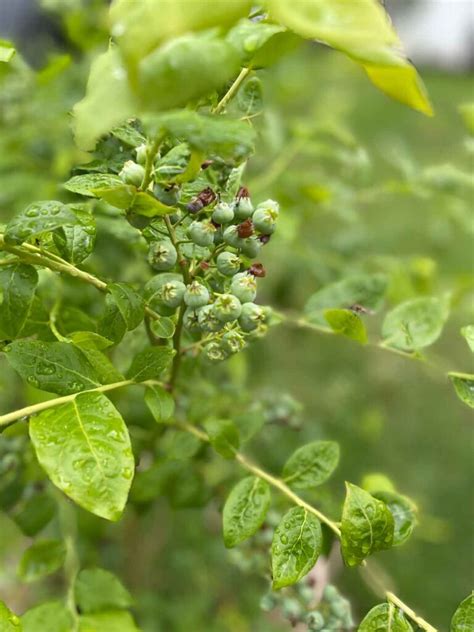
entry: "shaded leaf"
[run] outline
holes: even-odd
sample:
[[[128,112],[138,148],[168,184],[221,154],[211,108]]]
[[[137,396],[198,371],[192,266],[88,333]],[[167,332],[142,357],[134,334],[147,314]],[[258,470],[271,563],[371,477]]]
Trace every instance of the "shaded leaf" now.
[[[43,529],[53,518],[56,512],[56,504],[51,495],[45,492],[41,492],[33,495],[21,505],[20,509],[13,516],[14,520],[24,534],[31,537],[35,535]]]
[[[76,579],[74,588],[75,600],[81,612],[86,614],[108,610],[123,609],[129,608],[133,603],[131,596],[126,589],[115,575],[107,571],[99,568],[81,570]]]
[[[450,372],[448,375],[460,400],[470,407],[474,409],[474,374],[467,374],[455,372]]]
[[[118,411],[102,393],[81,393],[72,401],[44,411],[30,419],[29,431],[39,462],[53,483],[80,506],[93,513],[109,520],[117,520],[123,511],[131,484],[135,466],[127,427]]]
[[[155,420],[159,423],[165,423],[170,421],[174,415],[175,403],[171,394],[162,387],[157,385],[147,386],[145,393],[145,402],[147,405]]]
[[[232,421],[228,419],[219,419],[212,418],[205,420],[203,424],[212,446],[218,454],[227,459],[233,459],[239,447],[240,441],[238,429]]]
[[[461,334],[463,335],[467,342],[470,349],[470,350],[474,352],[474,325],[470,325],[463,327],[461,330]]]
[[[240,481],[230,492],[223,509],[223,533],[225,546],[229,548],[233,547],[256,533],[264,521],[270,502],[270,489],[268,483],[257,477],[250,476]]]
[[[316,441],[301,447],[294,452],[287,461],[284,466],[282,475],[285,482],[292,487],[296,489],[308,489],[323,483],[329,478],[338,465],[339,459],[339,445],[331,441]]]
[[[36,269],[32,266],[18,262],[0,269],[0,285],[2,297],[2,301],[0,307],[0,335],[8,339],[14,339],[20,336],[22,333],[29,315],[34,300],[36,287],[38,283],[38,275]]]
[[[416,505],[407,497],[392,491],[382,491],[370,492],[375,498],[384,502],[387,506],[393,516],[394,522],[393,546],[398,546],[404,543],[410,536],[417,523],[416,515],[417,511]]]
[[[114,343],[93,332],[85,331],[79,331],[68,335],[71,342],[83,353],[94,370],[99,380],[103,384],[107,384],[121,381],[125,379],[123,375],[117,370],[107,356],[100,350],[106,348]]]
[[[399,304],[385,316],[382,328],[382,335],[384,339],[384,344],[406,351],[418,350],[434,343],[440,336],[445,322],[448,316],[448,306],[446,301],[435,298],[419,297]]]
[[[368,340],[367,336],[367,332],[364,324],[360,317],[353,311],[348,309],[329,309],[324,311],[324,316],[334,332],[342,335],[358,342],[361,344],[366,344]]]
[[[273,588],[277,589],[294,584],[307,574],[313,567],[322,550],[323,540],[320,522],[303,507],[292,507],[283,517],[275,531],[272,543],[272,566]]]
[[[122,611],[114,611],[110,611],[84,615],[81,615],[79,619],[79,627],[78,632],[141,632],[136,626],[132,617],[128,612]]]
[[[167,339],[172,338],[175,332],[176,327],[173,319],[166,317],[160,317],[159,319],[155,319],[151,321],[151,329],[154,335],[160,338]]]
[[[95,388],[101,384],[94,369],[82,352],[71,344],[63,342],[45,342],[33,340],[14,341],[4,349],[9,363],[30,385],[46,391],[64,395]]]
[[[62,258],[74,264],[80,263],[86,259],[94,249],[96,237],[96,225],[94,216],[90,212],[75,206],[74,210],[78,223],[72,226],[65,226],[54,234],[54,241]]]
[[[64,603],[57,601],[50,601],[34,607],[30,609],[22,615],[21,620],[23,627],[23,632],[42,632],[47,630],[47,632],[70,632],[73,628],[73,623],[71,613]]]
[[[352,484],[346,482],[346,496],[343,508],[341,527],[341,543],[344,560],[348,566],[354,566],[361,563],[364,559],[373,553],[391,547],[393,542],[394,526],[394,520],[390,511],[384,502],[376,499],[371,494]]]
[[[66,549],[64,543],[59,540],[44,540],[35,543],[25,551],[20,561],[18,569],[18,573],[21,579],[26,582],[32,582],[51,574],[60,568],[64,563],[66,555]]]
[[[161,346],[146,349],[138,354],[133,358],[132,363],[126,375],[128,379],[132,379],[136,382],[142,382],[159,377],[163,372],[169,368],[173,356],[175,352],[170,348]]]
[[[263,107],[263,94],[261,80],[257,77],[252,77],[246,81],[240,89],[237,95],[237,103],[239,108],[244,115],[244,116],[249,117],[254,116],[262,111]]]
[[[254,68],[266,65],[265,60],[264,48],[269,47],[269,43],[273,40],[277,40],[276,35],[285,33],[286,29],[280,25],[268,23],[262,21],[256,22],[245,19],[238,22],[227,34],[226,39],[234,45],[239,51],[240,56],[245,65],[250,65]]]

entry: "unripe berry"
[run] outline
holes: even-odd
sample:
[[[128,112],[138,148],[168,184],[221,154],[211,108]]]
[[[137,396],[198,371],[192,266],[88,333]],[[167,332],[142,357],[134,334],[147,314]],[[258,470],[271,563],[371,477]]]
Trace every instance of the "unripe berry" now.
[[[236,353],[242,350],[245,346],[245,341],[242,335],[235,331],[229,331],[224,334],[222,338],[222,345],[228,352],[230,354]]]
[[[206,220],[207,221],[193,221],[190,225],[187,230],[188,235],[194,243],[200,246],[205,247],[210,246],[214,240],[214,236],[216,232],[216,228],[211,222]]]
[[[198,317],[198,321],[200,326],[203,331],[208,332],[214,332],[218,331],[223,328],[223,323],[218,319],[215,314],[213,305],[205,305],[197,309]]]
[[[215,223],[220,224],[226,224],[231,222],[234,218],[234,211],[231,205],[224,202],[219,202],[215,207],[212,215],[212,219]]]
[[[325,624],[325,621],[323,616],[319,611],[315,610],[316,611],[310,611],[306,616],[305,621],[308,626],[308,630],[316,632],[322,630]]]
[[[154,195],[159,201],[168,206],[176,206],[179,200],[179,189],[176,187],[166,187],[161,184],[156,183],[153,188]],[[173,221],[172,217],[169,218]]]
[[[276,223],[279,213],[279,208],[278,203],[272,200],[267,200],[258,206],[254,213],[253,212],[252,220],[256,229],[264,235],[270,235],[275,231]]]
[[[235,217],[238,219],[245,219],[251,216],[253,210],[253,206],[247,190],[244,186],[238,192],[234,206]]]
[[[223,274],[226,276],[233,276],[239,271],[241,263],[240,258],[236,254],[229,252],[221,252],[218,256],[216,260],[217,268],[221,274]]]
[[[232,225],[225,229],[223,236],[225,242],[231,246],[235,248],[240,248],[244,240],[239,237],[238,232],[238,226]]]
[[[252,259],[257,257],[259,252],[262,245],[259,239],[254,235],[250,237],[245,239],[244,240],[240,247],[244,255]]]
[[[135,148],[136,158],[137,156],[137,163],[144,166],[146,164],[147,154],[147,145],[144,143],[139,146]]]
[[[219,343],[215,342],[211,342],[205,346],[204,351],[205,355],[208,360],[215,361],[220,361],[225,360],[228,356],[227,352],[222,347]]]
[[[187,286],[184,295],[184,301],[188,307],[195,308],[200,307],[206,305],[209,301],[210,296],[207,288],[203,285],[196,281],[194,281],[189,285]]]
[[[239,318],[239,324],[242,330],[246,332],[250,332],[255,330],[260,325],[264,323],[265,317],[263,308],[258,305],[254,303],[248,302],[243,305],[241,311]]]
[[[221,322],[228,322],[239,318],[242,308],[241,304],[237,297],[236,297],[231,294],[223,294],[218,296],[214,303],[214,313]]]
[[[294,622],[298,621],[302,615],[302,608],[298,600],[291,598],[286,598],[283,600],[283,604],[282,608],[284,616]]]
[[[162,286],[159,297],[164,305],[171,308],[176,308],[182,303],[186,287],[184,283],[180,281],[169,281]]]
[[[193,333],[200,332],[200,327],[199,323],[197,310],[190,308],[185,310],[183,317],[183,325],[185,329]]]
[[[119,174],[120,178],[127,184],[130,184],[139,187],[143,180],[145,174],[145,170],[143,166],[129,160],[124,164],[122,169]]]
[[[323,598],[330,603],[335,600],[337,601],[339,599],[340,595],[338,590],[337,587],[331,584],[327,584],[324,589],[323,594]]]
[[[230,289],[231,293],[239,299],[241,303],[246,303],[253,302],[256,296],[257,290],[257,283],[255,278],[251,275],[247,274],[241,275],[239,274],[238,278],[234,277],[232,280]]]
[[[148,253],[148,260],[151,266],[156,270],[161,271],[165,271],[173,268],[177,260],[177,252],[170,240],[164,240],[157,242],[151,242]]]
[[[268,593],[264,595],[263,595],[260,600],[260,608],[265,611],[268,612],[272,610],[276,607],[276,600],[273,594],[272,593]]]

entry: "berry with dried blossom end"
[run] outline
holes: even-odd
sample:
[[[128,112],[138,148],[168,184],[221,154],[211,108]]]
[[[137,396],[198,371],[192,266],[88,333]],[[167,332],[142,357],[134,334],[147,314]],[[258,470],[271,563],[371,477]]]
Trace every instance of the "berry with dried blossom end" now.
[[[257,262],[253,264],[252,264],[248,270],[248,273],[258,278],[262,278],[266,276],[266,271],[262,263]]]
[[[241,313],[238,320],[242,331],[249,332],[256,330],[259,326],[265,322],[265,313],[262,307],[253,303],[249,302],[242,305]]]
[[[272,200],[268,200],[258,206],[252,216],[252,220],[256,230],[265,235],[270,235],[276,230],[276,223],[279,213],[279,208],[278,203]]]
[[[227,224],[231,222],[234,218],[234,211],[232,206],[224,202],[221,202],[216,205],[212,214],[212,219],[215,223],[219,224]]]
[[[220,273],[226,276],[232,276],[239,272],[240,268],[241,262],[240,258],[236,254],[229,252],[221,252],[217,257],[216,261],[217,267]]]
[[[239,299],[241,303],[249,303],[254,301],[257,293],[257,283],[254,276],[244,273],[246,274],[240,275],[240,274],[232,279],[230,292]]]
[[[246,187],[241,187],[238,192],[234,203],[234,207],[235,217],[242,220],[249,218],[253,212],[253,205],[250,198],[248,190]]]
[[[244,239],[240,247],[244,255],[251,259],[255,258],[258,256],[260,249],[262,245],[258,237],[253,234],[251,237]]]
[[[187,233],[191,240],[197,245],[204,247],[209,246],[213,244],[216,231],[216,227],[210,221],[206,220],[207,221],[194,221],[188,226]]]
[[[201,331],[200,328],[198,314],[197,309],[189,308],[185,310],[183,317],[183,325],[186,330],[192,333],[196,333]]]
[[[245,341],[243,336],[237,331],[229,331],[222,336],[221,345],[226,349],[229,354],[233,354],[238,352],[242,350],[245,346]]]
[[[204,351],[205,357],[209,360],[215,362],[221,361],[225,360],[228,356],[228,354],[221,344],[217,342],[210,342],[205,346]]]
[[[192,283],[187,286],[184,295],[184,301],[187,306],[192,308],[196,308],[201,307],[205,305],[209,302],[210,295],[208,289],[203,285],[197,281],[193,281]]]
[[[249,218],[247,219],[237,226],[237,230],[239,237],[243,238],[247,238],[254,234],[254,229],[252,221],[252,220]]]
[[[149,248],[148,255],[148,260],[153,269],[160,271],[170,270],[176,264],[177,258],[177,251],[169,239],[156,242],[152,242]]]
[[[223,323],[217,318],[215,314],[213,305],[205,305],[197,309],[198,316],[198,320],[201,330],[207,332],[214,332],[218,331],[223,328]]]
[[[235,248],[239,249],[243,243],[243,239],[240,238],[238,234],[238,229],[236,225],[231,225],[226,228],[223,234],[224,241],[229,245]]]
[[[242,306],[238,298],[232,294],[221,294],[216,299],[213,305],[216,317],[222,322],[228,322],[238,319],[241,313]]]
[[[171,308],[175,308],[181,305],[186,289],[186,285],[182,282],[177,280],[173,280],[164,284],[161,288],[159,295],[161,302],[167,307]]]

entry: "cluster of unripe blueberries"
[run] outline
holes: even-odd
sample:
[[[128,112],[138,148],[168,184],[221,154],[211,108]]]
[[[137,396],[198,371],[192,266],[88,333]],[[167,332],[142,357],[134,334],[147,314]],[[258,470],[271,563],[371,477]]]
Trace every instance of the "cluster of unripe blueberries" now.
[[[152,221],[152,227],[143,232],[149,243],[148,260],[151,267],[159,273],[148,282],[144,292],[149,306],[163,316],[173,316],[179,308],[183,310],[183,327],[192,337],[203,337],[203,349],[207,358],[214,361],[222,360],[243,349],[247,339],[260,336],[266,332],[271,314],[270,308],[256,304],[257,278],[265,276],[265,270],[262,264],[253,261],[275,230],[279,211],[279,203],[268,199],[254,208],[247,189],[241,186],[232,202],[222,202],[210,187],[206,188],[185,204],[174,203],[177,213],[171,214],[168,228],[161,219]],[[120,175],[126,182],[139,181],[142,166],[135,163],[126,163]],[[155,185],[155,195],[160,198],[163,193],[163,187]]]

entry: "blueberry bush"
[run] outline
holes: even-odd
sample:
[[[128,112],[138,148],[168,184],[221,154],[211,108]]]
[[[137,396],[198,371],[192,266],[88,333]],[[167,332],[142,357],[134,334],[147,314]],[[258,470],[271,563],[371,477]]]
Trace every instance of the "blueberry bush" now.
[[[259,597],[261,610],[281,619],[272,629],[389,631],[436,630],[392,589],[372,555],[405,544],[418,524],[418,505],[382,474],[368,474],[360,484],[346,481],[344,502],[326,485],[341,461],[339,443],[319,436],[289,452],[275,471],[263,467],[251,441],[274,425],[298,426],[300,409],[291,395],[275,392],[257,398],[245,385],[243,358],[268,335],[276,342],[294,327],[397,355],[440,374],[445,370],[424,352],[439,339],[451,312],[465,300],[465,290],[429,292],[430,261],[416,260],[410,281],[415,289],[393,303],[396,262],[384,261],[351,271],[314,291],[300,311],[292,303],[292,288],[300,282],[298,270],[288,261],[288,281],[277,304],[267,305],[260,289],[273,270],[262,262],[282,230],[298,257],[309,245],[285,207],[293,206],[291,184],[282,185],[286,168],[304,148],[314,161],[327,160],[364,171],[365,157],[342,124],[297,120],[291,139],[271,169],[253,169],[271,123],[271,100],[264,98],[266,73],[306,40],[323,43],[356,62],[383,93],[426,116],[434,114],[423,83],[407,57],[386,13],[376,0],[357,2],[318,0],[215,1],[115,0],[107,13],[101,3],[92,3],[88,22],[74,21],[72,9],[65,10],[71,36],[91,49],[110,34],[109,48],[93,55],[85,96],[78,95],[71,114],[76,148],[45,147],[47,165],[76,162],[56,199],[34,200],[37,174],[30,173],[31,186],[21,186],[19,211],[3,226],[0,235],[0,337],[7,385],[21,377],[30,401],[24,407],[20,396],[0,418],[0,506],[31,541],[19,561],[18,576],[25,583],[45,581],[44,597],[22,614],[0,603],[0,630],[7,632],[133,632],[145,617],[120,579],[109,570],[84,561],[81,537],[100,540],[102,523],[121,521],[125,508],[143,521],[158,498],[165,497],[172,511],[188,507],[219,510],[222,540],[239,572],[261,576],[267,587]],[[415,198],[445,195],[471,187],[469,174],[457,167],[434,166],[371,189],[371,196],[385,195],[387,185]],[[48,103],[50,79],[72,61],[59,56],[34,80],[10,42],[0,43],[2,80],[20,101],[33,84]],[[354,612],[349,594],[339,587],[330,570],[338,565],[361,568],[361,579],[374,587],[380,601],[366,613]],[[325,187],[305,183],[310,198],[333,205],[342,216],[350,216],[354,204],[342,175],[329,202]],[[450,369],[452,405],[474,407],[474,374]],[[452,613],[451,632],[468,632],[474,625],[472,594]],[[474,326],[465,324],[460,332],[473,351]],[[452,212],[455,222],[469,224],[465,209],[458,205]],[[45,192],[55,191],[54,175],[40,178]],[[185,629],[176,623],[156,627],[148,621],[142,629]],[[5,150],[21,151],[6,131]],[[461,111],[472,127],[472,107]],[[382,312],[378,333],[370,324]],[[11,192],[20,184],[11,173]],[[241,629],[230,622],[217,629]],[[62,571],[63,582],[48,583]]]

